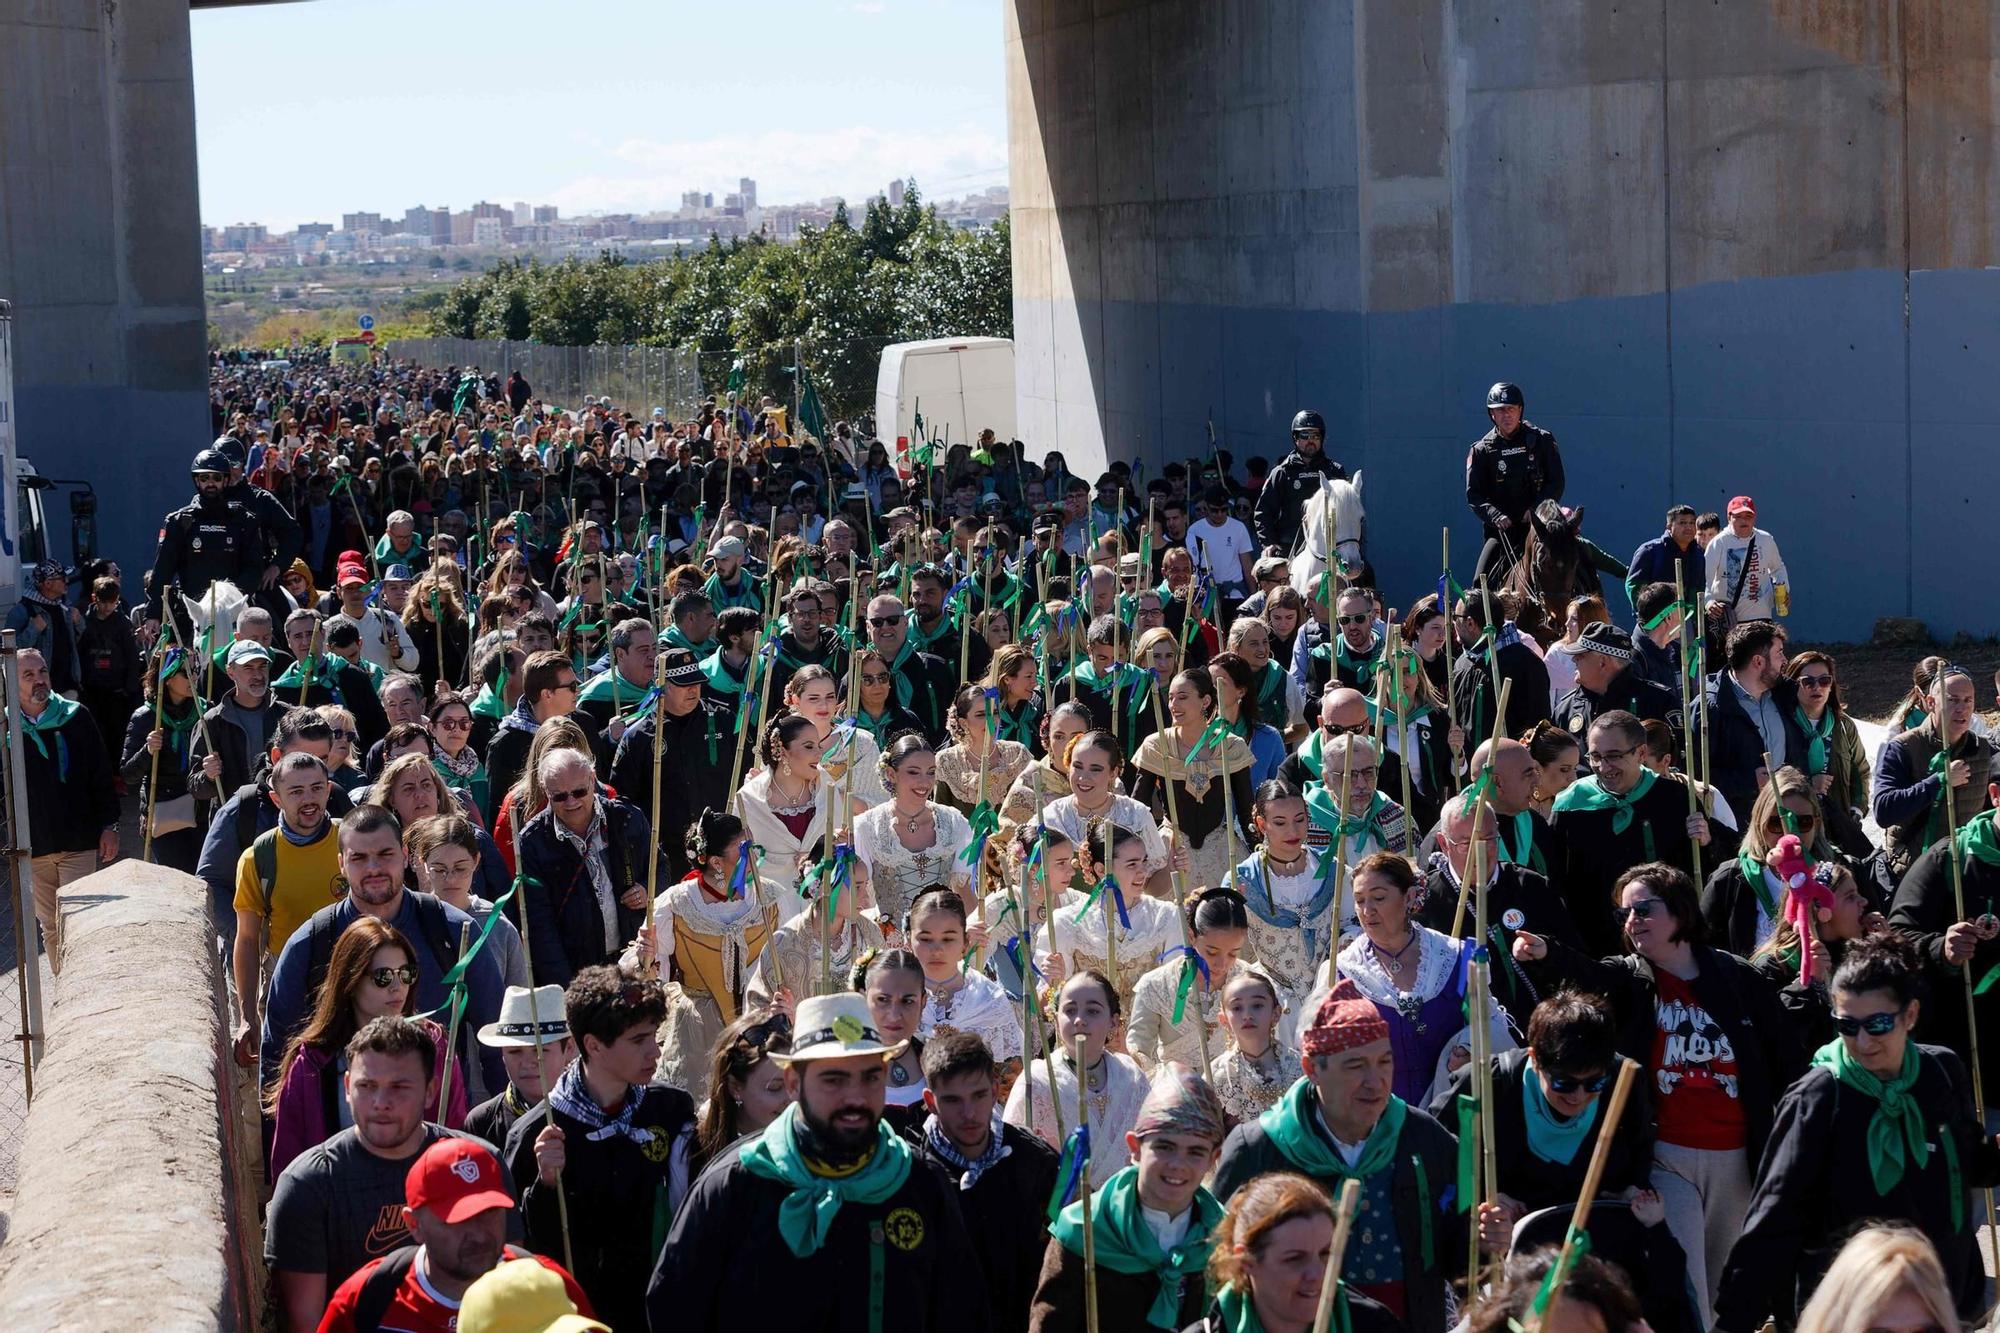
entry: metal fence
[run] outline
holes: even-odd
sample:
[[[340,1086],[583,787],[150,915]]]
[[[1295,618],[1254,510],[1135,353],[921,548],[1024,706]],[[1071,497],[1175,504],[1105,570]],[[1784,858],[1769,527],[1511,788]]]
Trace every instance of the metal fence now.
[[[517,369],[543,402],[566,407],[577,407],[585,396],[609,396],[614,404],[642,416],[659,406],[674,420],[690,419],[699,407],[703,389],[695,350],[641,345],[553,346],[528,342],[428,338],[396,340],[383,345],[387,356],[428,366],[468,366],[504,376]]]

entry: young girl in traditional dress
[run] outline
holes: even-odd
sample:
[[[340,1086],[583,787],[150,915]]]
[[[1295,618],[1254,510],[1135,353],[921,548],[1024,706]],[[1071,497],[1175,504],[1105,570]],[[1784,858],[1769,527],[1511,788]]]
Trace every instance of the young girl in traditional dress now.
[[[1272,979],[1258,964],[1239,965],[1222,989],[1219,1018],[1226,1035],[1226,1043],[1210,1062],[1210,1079],[1234,1123],[1252,1120],[1279,1100],[1301,1074],[1300,1052],[1280,1039],[1278,1028],[1284,1005]]]
[[[1203,744],[1203,738],[1217,711],[1217,689],[1207,668],[1191,668],[1174,676],[1166,696],[1171,722],[1166,730],[1149,735],[1137,749],[1134,797],[1157,817],[1172,815],[1174,843],[1187,848],[1190,874],[1197,885],[1214,886],[1225,883],[1232,863],[1229,851],[1249,845],[1252,753],[1245,741],[1229,732],[1217,743]]]
[[[948,888],[938,884],[921,892],[910,908],[905,925],[905,935],[924,972],[925,1002],[917,1029],[918,1039],[927,1040],[938,1031],[970,1031],[984,1039],[995,1060],[1003,1066],[1020,1060],[1023,1050],[1020,1010],[999,984],[979,971],[961,966],[970,945],[964,899]]]
[[[1029,1106],[1032,1099],[1032,1132],[1053,1146],[1062,1146],[1056,1118],[1058,1104],[1064,1130],[1076,1127],[1080,1068],[1087,1103],[1090,1138],[1094,1145],[1120,1145],[1136,1121],[1149,1087],[1146,1076],[1130,1058],[1107,1049],[1122,1012],[1118,995],[1106,977],[1092,968],[1071,975],[1058,992],[1056,1007],[1057,1051],[1048,1059],[1036,1059],[1009,1093],[1003,1118],[1007,1124],[1030,1128]],[[1095,1190],[1126,1164],[1126,1156],[1113,1147],[1093,1149],[1086,1178]],[[1080,1065],[1077,1054],[1077,1037],[1084,1037]]]
[[[980,685],[969,684],[961,687],[955,696],[946,723],[955,742],[937,753],[937,770],[951,804],[970,813],[984,799],[997,811],[1016,777],[1027,768],[1033,757],[1025,745],[1000,738],[988,730],[998,725],[998,712]]]
[[[1242,895],[1225,888],[1208,888],[1191,893],[1184,908],[1189,938],[1200,965],[1194,967],[1192,981],[1184,996],[1180,987],[1190,965],[1184,948],[1174,950],[1162,964],[1146,973],[1135,986],[1127,1044],[1128,1050],[1144,1072],[1151,1076],[1160,1066],[1175,1062],[1201,1071],[1222,1044],[1218,1020],[1223,988],[1248,937],[1248,919]]]
[[[1180,927],[1172,906],[1142,892],[1148,874],[1145,843],[1139,835],[1107,821],[1092,827],[1084,844],[1089,895],[1074,908],[1059,908],[1054,921],[1037,934],[1037,963],[1047,975],[1049,955],[1061,956],[1064,975],[1072,976],[1083,969],[1096,969],[1113,980],[1123,1011],[1139,979],[1169,950],[1180,946]],[[1121,898],[1125,908],[1122,920],[1117,906]]]
[[[994,976],[1015,999],[1020,997],[1023,970],[1032,953],[1036,936],[1053,911],[1071,910],[1083,900],[1071,887],[1077,862],[1075,845],[1065,836],[1035,822],[1019,827],[1007,840],[1002,853],[1011,882],[997,885],[985,898],[980,912],[987,934],[985,953]],[[1064,975],[1060,954],[1036,963],[1043,973],[1036,983],[1045,986],[1058,985]]]
[[[921,1042],[916,1033],[924,1007],[924,970],[919,960],[907,950],[894,948],[864,953],[853,974],[852,987],[864,996],[883,1045],[905,1042],[904,1050],[888,1064],[884,1118],[896,1132],[921,1124],[926,1114],[923,1097],[925,1086],[921,1061]]]
[[[821,920],[830,899],[834,915],[824,934],[827,947],[824,970],[833,989],[844,989],[857,958],[867,950],[880,949],[884,942],[881,929],[866,910],[873,904],[867,867],[848,849],[840,866],[809,875],[800,885],[810,893],[805,909],[781,925],[751,974],[747,989],[750,1003],[770,1003],[777,991],[769,964],[774,956],[785,981],[785,989],[797,997],[826,993],[828,986],[822,983],[822,939]],[[845,876],[837,892],[833,882],[836,876]]]
[[[970,825],[961,813],[932,799],[938,782],[934,748],[921,733],[908,732],[893,739],[881,764],[891,799],[859,815],[855,822],[855,852],[868,867],[886,937],[895,938],[918,892],[934,884],[969,892],[973,869],[960,856],[973,840]]]
[[[1260,785],[1253,802],[1254,821],[1263,845],[1237,866],[1234,885],[1245,897],[1250,932],[1245,954],[1257,960],[1275,984],[1286,1013],[1281,1036],[1289,1041],[1322,962],[1347,938],[1360,932],[1351,897],[1339,882],[1337,854],[1313,850],[1308,844],[1311,816],[1302,793],[1280,778]]]

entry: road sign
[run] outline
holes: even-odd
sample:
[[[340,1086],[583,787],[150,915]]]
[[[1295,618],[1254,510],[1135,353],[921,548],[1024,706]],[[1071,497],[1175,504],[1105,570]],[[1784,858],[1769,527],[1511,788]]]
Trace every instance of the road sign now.
[[[372,344],[376,339],[376,333],[371,329],[364,329],[358,336],[358,340],[365,343]]]
[[[372,314],[363,313],[358,316],[358,326],[364,333],[373,331],[375,324]]]

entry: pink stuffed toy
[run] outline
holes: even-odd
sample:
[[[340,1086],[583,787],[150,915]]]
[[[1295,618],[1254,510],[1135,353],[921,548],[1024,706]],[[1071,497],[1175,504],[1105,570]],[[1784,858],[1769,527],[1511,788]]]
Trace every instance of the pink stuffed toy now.
[[[1783,910],[1785,919],[1791,922],[1796,930],[1801,954],[1800,983],[1808,986],[1813,980],[1813,958],[1810,946],[1815,936],[1813,923],[1831,921],[1834,899],[1830,885],[1814,874],[1805,858],[1801,838],[1787,833],[1776,843],[1777,860],[1776,873],[1789,890]]]

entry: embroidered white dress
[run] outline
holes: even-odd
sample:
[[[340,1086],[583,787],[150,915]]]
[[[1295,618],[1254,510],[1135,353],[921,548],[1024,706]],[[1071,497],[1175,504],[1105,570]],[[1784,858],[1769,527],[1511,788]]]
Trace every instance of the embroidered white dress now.
[[[1129,1163],[1123,1149],[1126,1133],[1135,1126],[1150,1085],[1145,1073],[1127,1056],[1106,1052],[1106,1085],[1099,1091],[1087,1094],[1088,1122],[1093,1150],[1086,1177],[1094,1190]],[[1077,1123],[1078,1083],[1068,1055],[1052,1056],[1054,1071],[1053,1102],[1050,1093],[1050,1059],[1036,1059],[1010,1091],[1003,1116],[1005,1122],[1024,1129],[1030,1126],[1028,1107],[1033,1106],[1032,1132],[1059,1151],[1062,1146],[1055,1119],[1055,1101],[1060,1101],[1063,1131],[1073,1130]]]
[[[790,918],[773,935],[772,943],[760,953],[746,984],[746,1004],[768,1004],[776,987],[767,961],[775,954],[784,985],[799,999],[825,992],[821,984],[821,952],[819,927],[808,911]],[[831,932],[829,965],[833,993],[848,991],[852,966],[864,950],[883,946],[881,930],[865,915],[856,915],[841,931]]]
[[[1278,1102],[1303,1073],[1298,1050],[1281,1043],[1274,1043],[1260,1060],[1253,1060],[1232,1045],[1215,1056],[1210,1065],[1210,1080],[1225,1110],[1239,1123],[1253,1119]]]
[[[1164,836],[1149,810],[1131,797],[1119,795],[1113,797],[1107,812],[1098,817],[1140,837],[1146,849],[1146,868],[1149,875],[1168,867],[1168,851]],[[1080,810],[1073,794],[1049,802],[1044,808],[1044,824],[1070,838],[1082,853],[1092,820]]]
[[[879,745],[871,734],[859,728],[835,727],[825,740],[826,747],[820,757],[820,770],[833,787],[831,801],[837,827],[850,826],[852,816],[889,800],[881,770]],[[846,778],[852,770],[851,786]]]
[[[885,935],[900,936],[905,912],[918,892],[931,885],[948,884],[964,894],[971,881],[972,868],[958,858],[972,842],[972,831],[964,816],[947,806],[928,803],[935,822],[931,845],[915,851],[903,845],[896,832],[894,804],[886,802],[857,816],[854,827],[855,852],[868,870],[873,894]]]
[[[1228,1041],[1220,1026],[1221,994],[1226,977],[1215,978],[1213,987],[1205,991],[1198,972],[1187,996],[1180,1024],[1172,1021],[1176,993],[1184,967],[1184,955],[1176,955],[1143,975],[1134,987],[1128,1019],[1126,1045],[1133,1058],[1150,1077],[1164,1063],[1179,1063],[1197,1071],[1203,1069],[1201,1024],[1207,1029],[1207,1049],[1211,1058]]]
[[[1168,950],[1179,947],[1182,938],[1178,919],[1172,904],[1141,894],[1126,897],[1129,927],[1119,924],[1111,892],[1107,889],[1096,904],[1085,910],[1086,895],[1077,895],[1075,905],[1058,907],[1053,932],[1046,924],[1035,933],[1036,964],[1047,974],[1050,953],[1061,954],[1065,978],[1083,969],[1093,968],[1112,978],[1118,989],[1123,1011],[1131,1014],[1133,992],[1140,978],[1157,965]],[[1110,954],[1115,946],[1117,964],[1115,971],[1110,964]]]
[[[997,1063],[1023,1057],[1020,1006],[1010,999],[998,983],[977,971],[966,971],[957,987],[948,992],[940,992],[926,985],[926,996],[917,1031],[918,1040],[928,1041],[935,1033],[957,1031],[973,1032],[984,1040]]]
[[[739,812],[753,841],[763,849],[759,872],[765,880],[793,894],[799,881],[798,858],[824,839],[830,827],[829,812],[830,784],[822,777],[816,781],[812,801],[814,813],[802,836],[794,835],[773,810],[770,770],[766,769],[751,776],[741,786]]]
[[[962,746],[953,744],[936,753],[938,775],[959,803],[969,809],[975,806],[981,798],[981,758]],[[1032,761],[1032,753],[1019,742],[995,739],[991,759],[987,762],[983,795],[998,811],[1016,778],[1024,772]]]

